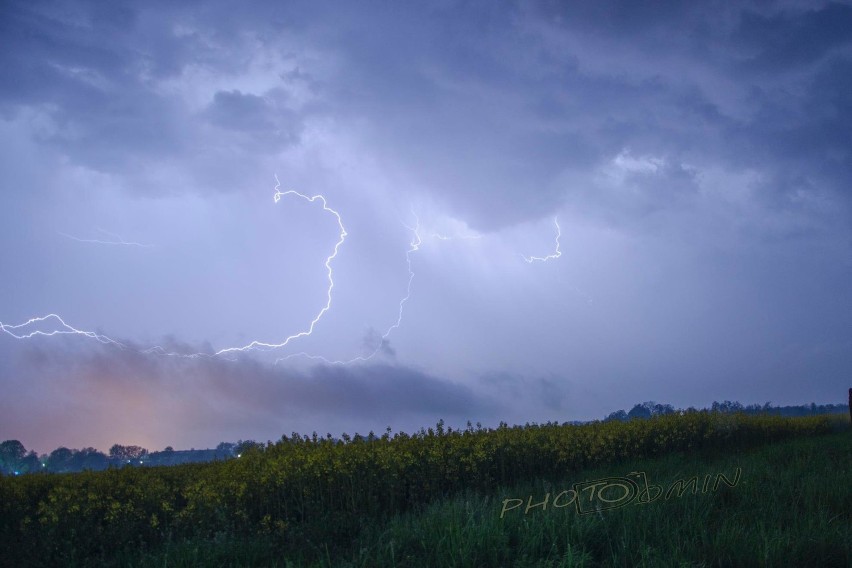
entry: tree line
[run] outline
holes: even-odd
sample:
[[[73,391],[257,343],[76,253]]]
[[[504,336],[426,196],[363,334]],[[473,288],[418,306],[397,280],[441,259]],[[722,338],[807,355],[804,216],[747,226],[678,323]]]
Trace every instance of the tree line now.
[[[28,451],[19,440],[6,440],[0,444],[0,475],[17,475],[40,472],[64,473],[88,470],[98,471],[114,467],[162,466],[223,460],[238,457],[251,448],[264,446],[252,440],[240,440],[235,443],[222,442],[214,449],[175,450],[169,445],[164,450],[151,452],[137,445],[113,445],[107,454],[91,447],[81,449],[57,448],[49,454],[38,455],[35,451]],[[713,402],[710,411],[725,413],[744,413],[748,415],[766,414],[789,417],[839,413],[846,412],[846,406],[841,404],[817,405],[813,403],[808,405],[773,407],[770,403],[745,405],[727,400],[723,402]],[[627,421],[637,419],[647,419],[655,416],[698,411],[693,407],[683,410],[676,409],[670,404],[662,404],[649,401],[634,405],[630,411],[620,410],[610,413],[603,421]],[[570,424],[583,424],[580,420]],[[344,440],[349,437],[344,434]]]
[[[87,447],[79,450],[60,447],[47,454],[40,455],[33,451],[27,451],[24,445],[18,440],[6,440],[0,444],[0,474],[12,476],[40,472],[63,473],[78,472],[86,470],[99,471],[114,467],[158,466],[215,461],[234,458],[239,456],[248,449],[262,444],[251,440],[240,440],[236,443],[222,442],[214,449],[205,449],[175,450],[170,445],[160,451],[152,451],[136,445],[113,445],[107,454],[92,447]]]
[[[714,401],[709,410],[713,412],[730,413],[742,413],[750,415],[766,414],[787,417],[809,416],[813,415],[842,413],[846,411],[846,406],[842,404],[817,405],[813,403],[805,405],[773,407],[769,401],[762,405],[758,404],[743,405],[739,402],[727,400],[723,402]],[[610,413],[603,421],[617,420],[624,421],[635,419],[646,419],[655,416],[684,412],[676,409],[670,404],[660,404],[650,401],[635,405],[629,412],[621,410]],[[690,406],[685,412],[694,412],[698,410]]]

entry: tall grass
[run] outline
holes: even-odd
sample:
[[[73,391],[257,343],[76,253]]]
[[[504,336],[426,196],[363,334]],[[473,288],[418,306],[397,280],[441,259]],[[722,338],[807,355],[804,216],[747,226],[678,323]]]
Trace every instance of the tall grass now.
[[[356,539],[332,553],[322,545],[313,550],[280,550],[261,539],[215,543],[186,543],[143,556],[127,554],[115,564],[142,568],[191,566],[420,567],[640,567],[708,567],[713,566],[846,567],[852,565],[852,491],[848,485],[852,468],[852,431],[805,439],[797,439],[749,450],[713,451],[629,461],[618,465],[588,469],[556,481],[537,480],[502,489],[491,495],[468,491],[382,522],[368,522]],[[741,481],[733,488],[722,485],[714,492],[681,495],[588,515],[578,515],[573,507],[510,511],[500,518],[503,499],[533,496],[533,502],[540,501],[545,494],[582,480],[619,476],[631,471],[646,471],[650,482],[668,487],[675,480],[708,473],[731,473],[737,466],[743,471]]]
[[[448,565],[489,565],[495,550],[519,548],[531,558],[539,558],[545,545],[548,557],[579,562],[587,556],[597,561],[625,550],[616,541],[638,546],[635,532],[621,535],[609,520],[660,509],[667,514],[679,505],[668,502],[608,512],[606,519],[574,519],[571,530],[545,524],[556,520],[528,515],[521,520],[508,518],[498,533],[491,529],[484,506],[495,507],[498,487],[514,487],[532,480],[554,484],[598,468],[635,467],[636,460],[675,453],[702,456],[776,442],[790,437],[827,433],[838,427],[837,419],[824,416],[792,419],[698,413],[625,423],[596,423],[585,426],[548,425],[459,431],[437,429],[413,435],[382,436],[338,445],[322,438],[293,437],[230,462],[146,469],[127,469],[68,475],[41,475],[0,479],[0,558],[15,565],[107,565],[117,549],[141,558],[150,550],[166,551],[181,565],[205,564],[266,565],[288,556],[296,563],[321,562],[350,556],[352,540],[364,541],[349,562],[386,565],[439,552]],[[729,527],[722,513],[702,510],[700,522],[717,531],[688,546],[717,550],[719,539],[739,542],[740,534]],[[394,538],[397,528],[368,537],[369,532],[397,515],[396,523],[404,523],[406,513],[432,524],[412,530],[416,537]],[[427,505],[460,494],[468,499],[436,514]],[[639,558],[652,558],[664,541],[639,546]],[[789,480],[783,469],[798,462],[788,456],[775,474],[779,481]],[[545,522],[540,531],[524,532],[534,522]],[[808,495],[821,503],[818,484]],[[442,523],[454,529],[444,534],[438,528]],[[824,541],[814,534],[814,547]],[[205,556],[226,552],[223,558]]]

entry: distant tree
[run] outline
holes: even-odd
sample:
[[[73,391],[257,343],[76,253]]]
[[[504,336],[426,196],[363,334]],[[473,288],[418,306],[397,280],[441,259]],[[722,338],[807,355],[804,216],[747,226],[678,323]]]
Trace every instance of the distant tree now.
[[[108,468],[108,459],[106,455],[92,447],[88,447],[76,452],[71,459],[71,467],[73,471],[93,470],[98,471]]]
[[[42,468],[37,452],[31,451],[19,462],[18,472],[23,473],[34,473],[40,471]]]
[[[174,450],[172,446],[168,446],[162,451],[165,453],[166,453],[170,454],[174,452]]]
[[[673,406],[669,404],[654,404],[651,410],[652,415],[656,416],[659,415],[665,415],[675,413],[675,410]]]
[[[721,403],[714,401],[711,408],[712,412],[719,412],[726,413],[739,412],[745,410],[742,404],[738,402],[734,402],[727,400]]]
[[[623,410],[619,410],[611,413],[603,421],[612,421],[616,420],[621,421],[628,421],[628,414]]]
[[[6,440],[0,444],[0,458],[10,460],[21,460],[26,454],[26,450],[23,444],[17,440]]]
[[[216,451],[221,454],[229,455],[233,455],[235,450],[236,444],[227,442],[222,442],[216,446]]]
[[[110,459],[117,460],[127,460],[127,454],[125,446],[117,444],[114,444],[109,450],[109,455]]]
[[[26,454],[26,450],[23,444],[17,440],[6,440],[0,444],[0,471],[5,474],[10,475],[19,470],[22,461]]]
[[[240,455],[244,454],[249,451],[254,450],[261,450],[264,446],[262,443],[251,440],[239,440],[234,449],[235,455]]]
[[[49,456],[47,462],[47,469],[52,472],[59,472],[70,471],[71,463],[74,453],[75,452],[65,447],[61,447],[54,450]]]
[[[635,405],[628,414],[628,418],[649,418],[653,416],[656,416],[675,413],[676,412],[673,406],[669,404],[660,404],[653,401],[647,401],[643,403]]]
[[[651,411],[643,404],[637,404],[627,413],[628,419],[643,419],[651,417]]]
[[[115,444],[110,448],[109,453],[110,459],[126,461],[133,461],[138,460],[144,457],[148,454],[148,450],[136,445],[126,446]]]

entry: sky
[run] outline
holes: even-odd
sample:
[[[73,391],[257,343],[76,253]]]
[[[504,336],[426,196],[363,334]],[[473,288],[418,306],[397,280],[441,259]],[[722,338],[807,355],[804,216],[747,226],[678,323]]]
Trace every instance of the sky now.
[[[506,2],[253,2],[123,2],[11,0],[0,6],[0,436],[45,453],[59,446],[109,448],[113,443],[201,448],[239,439],[276,440],[286,433],[412,432],[443,419],[450,427],[596,419],[646,400],[701,408],[721,399],[764,404],[843,403],[852,373],[852,7],[848,2]]]

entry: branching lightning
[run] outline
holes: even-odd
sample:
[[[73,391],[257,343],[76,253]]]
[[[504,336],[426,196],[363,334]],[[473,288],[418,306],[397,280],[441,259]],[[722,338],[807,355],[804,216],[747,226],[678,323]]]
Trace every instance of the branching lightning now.
[[[328,284],[325,303],[306,328],[287,337],[282,341],[275,343],[254,340],[243,346],[227,347],[211,353],[175,353],[157,345],[139,352],[147,354],[156,354],[190,358],[226,356],[253,350],[272,350],[284,348],[294,340],[311,335],[319,322],[332,306],[332,293],[335,285],[332,264],[348,234],[344,226],[340,213],[328,206],[326,198],[322,195],[309,196],[293,190],[281,191],[279,178],[275,175],[276,184],[273,199],[276,204],[284,197],[293,195],[310,203],[320,201],[323,211],[335,216],[339,229],[339,235],[332,252],[325,260]],[[276,363],[298,357],[321,361],[327,364],[344,365],[371,360],[385,347],[391,334],[401,326],[405,307],[412,294],[412,286],[415,274],[412,263],[412,255],[420,250],[423,240],[420,233],[420,219],[412,208],[415,223],[413,227],[403,224],[413,235],[405,254],[408,273],[405,295],[400,299],[396,321],[385,330],[372,352],[346,360],[331,360],[319,355],[312,355],[304,352],[296,353],[277,359]],[[33,318],[19,325],[8,325],[0,322],[0,330],[16,339],[28,339],[36,336],[79,335],[124,349],[129,346],[101,334],[72,327],[56,314]],[[129,241],[114,233],[97,228],[100,233],[106,235],[108,239],[84,239],[63,233],[59,234],[75,241],[108,245],[121,245],[147,248],[153,245]],[[555,252],[543,257],[521,255],[527,263],[540,262],[556,259],[561,256],[560,244],[561,230],[558,219],[554,217],[556,227]],[[479,239],[483,235],[469,234],[450,236],[432,231],[428,237],[444,241],[455,239]],[[44,331],[45,324],[52,324],[54,328]]]
[[[558,223],[557,217],[554,217],[554,222],[556,226],[557,232],[555,241],[556,245],[555,252],[551,254],[544,257],[533,257],[535,256],[528,257],[521,255],[527,263],[532,263],[535,261],[546,262],[546,261],[559,258],[561,255],[560,245],[561,229]]]
[[[315,326],[331,306],[332,298],[332,291],[334,287],[333,272],[331,263],[337,255],[340,247],[343,243],[347,234],[340,215],[337,211],[329,207],[323,195],[308,196],[293,190],[280,192],[280,182],[275,174],[276,184],[274,198],[274,202],[278,203],[283,196],[294,195],[311,203],[320,199],[324,211],[331,213],[336,219],[340,229],[339,238],[335,245],[332,254],[325,260],[329,285],[327,291],[327,301],[325,305],[311,322],[307,330],[289,336],[283,341],[279,343],[267,343],[255,340],[245,346],[224,348],[216,352],[215,355],[220,355],[228,353],[239,352],[260,348],[267,349],[277,349],[288,345],[290,341],[312,334]]]
[[[92,239],[83,239],[58,231],[56,232],[65,237],[79,242],[109,245],[117,245],[134,246],[142,248],[151,248],[153,245],[129,241],[125,241],[120,235],[107,231],[103,229],[97,228],[97,231],[107,236],[112,238],[112,240]]]
[[[417,252],[422,244],[422,239],[419,233],[420,220],[416,213],[412,209],[412,213],[416,222],[414,227],[402,224],[414,234],[406,252],[406,259],[409,276],[405,296],[400,300],[399,304],[398,317],[395,323],[391,325],[381,337],[376,347],[369,355],[363,356],[359,356],[346,360],[331,360],[321,356],[313,355],[303,352],[293,354],[276,360],[274,364],[294,358],[298,357],[321,361],[327,364],[340,365],[346,365],[358,362],[365,362],[370,360],[382,349],[391,333],[401,325],[404,311],[404,306],[411,296],[412,283],[415,275],[412,266],[411,254]]]
[[[326,296],[328,300],[309,325],[308,329],[289,336],[279,343],[268,343],[256,340],[244,346],[223,348],[211,355],[203,353],[186,354],[170,352],[158,345],[141,351],[146,354],[158,354],[191,358],[217,356],[257,349],[275,349],[284,347],[293,340],[313,333],[314,328],[326,312],[330,309],[334,285],[332,263],[347,235],[341,216],[337,211],[329,207],[323,195],[308,196],[293,190],[280,191],[280,182],[276,176],[274,202],[278,203],[283,196],[294,195],[311,203],[320,200],[323,210],[334,215],[340,229],[339,238],[334,247],[332,254],[326,258],[325,264],[329,283]],[[77,329],[67,324],[57,314],[49,314],[46,316],[33,318],[19,325],[8,325],[0,322],[0,330],[16,339],[28,339],[35,336],[78,335],[94,339],[105,344],[111,344],[121,348],[126,348],[123,344],[108,337],[94,332]],[[104,234],[111,236],[114,240],[107,241],[96,239],[81,239],[63,233],[63,236],[82,242],[89,242],[101,244],[140,246],[151,246],[126,241],[118,235],[99,229]],[[58,322],[60,327],[51,331],[33,330],[29,332],[28,327],[36,326],[49,320]]]
[[[82,335],[89,338],[94,339],[104,344],[110,344],[123,349],[125,345],[106,336],[89,331],[79,330],[69,325],[59,316],[55,314],[49,314],[45,316],[32,318],[22,324],[16,325],[8,325],[0,322],[0,330],[17,339],[28,339],[37,336],[74,335]],[[30,326],[34,327],[49,321],[53,321],[58,322],[60,328],[49,331],[43,331],[39,329],[27,331]]]

